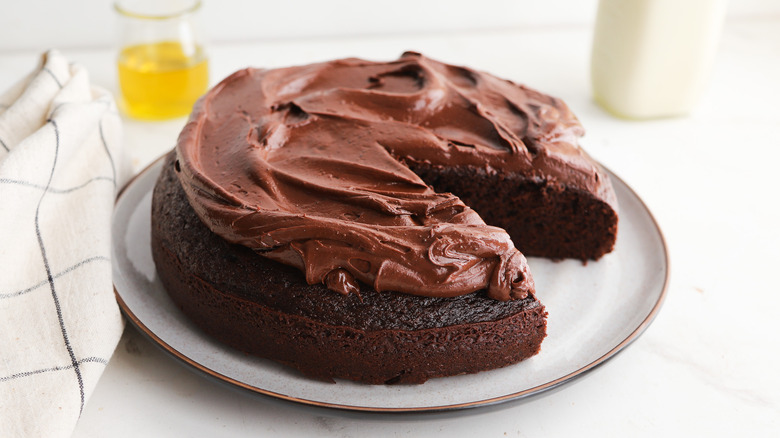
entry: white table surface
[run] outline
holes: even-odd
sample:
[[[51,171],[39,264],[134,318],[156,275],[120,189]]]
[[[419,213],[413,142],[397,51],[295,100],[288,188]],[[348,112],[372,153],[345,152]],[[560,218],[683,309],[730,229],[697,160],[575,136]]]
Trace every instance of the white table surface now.
[[[708,91],[698,108],[690,117],[642,122],[622,121],[607,114],[591,101],[588,72],[591,29],[587,26],[546,26],[514,30],[435,33],[404,37],[304,39],[247,44],[216,44],[211,46],[212,83],[243,66],[280,66],[350,56],[389,60],[410,48],[445,61],[473,66],[562,97],[579,117],[588,131],[583,143],[587,150],[630,184],[653,211],[665,235],[671,253],[672,273],[667,299],[658,317],[641,338],[606,364],[563,388],[522,402],[449,413],[418,415],[359,414],[304,406],[239,391],[191,372],[128,326],[74,433],[74,437],[261,436],[448,436],[549,437],[572,436],[778,436],[780,432],[780,325],[777,321],[780,314],[780,171],[780,15],[729,20],[725,29]],[[125,120],[125,151],[135,172],[172,147],[184,119],[153,123]],[[112,51],[95,49],[65,51],[66,56],[88,67],[94,83],[116,89]],[[0,53],[0,88],[4,89],[36,63],[37,53],[25,50]]]

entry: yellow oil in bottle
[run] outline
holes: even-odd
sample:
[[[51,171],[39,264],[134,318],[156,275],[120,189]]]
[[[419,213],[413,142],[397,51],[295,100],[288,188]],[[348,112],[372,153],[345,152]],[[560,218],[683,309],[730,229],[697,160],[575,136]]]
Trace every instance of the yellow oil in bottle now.
[[[189,114],[195,101],[204,93],[208,85],[208,62],[203,50],[199,45],[190,53],[186,53],[180,43],[170,41],[130,46],[121,50],[118,60],[119,81],[122,94],[121,105],[124,111],[133,118],[159,120],[182,116]]]

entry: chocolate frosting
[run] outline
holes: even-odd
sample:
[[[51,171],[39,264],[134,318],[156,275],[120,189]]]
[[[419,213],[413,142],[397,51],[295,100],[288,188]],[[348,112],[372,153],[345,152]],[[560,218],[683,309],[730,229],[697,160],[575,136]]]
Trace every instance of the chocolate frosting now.
[[[382,63],[350,59],[273,70],[245,69],[232,74],[199,100],[176,146],[178,176],[193,208],[208,227],[229,242],[244,245],[269,258],[300,268],[310,284],[321,282],[339,293],[360,293],[356,278],[380,291],[390,290],[425,296],[455,296],[486,289],[489,296],[501,300],[523,298],[534,291],[526,261],[503,229],[486,225],[479,216],[451,193],[437,193],[404,165],[405,161],[447,166],[476,166],[488,172],[520,172],[537,181],[551,181],[608,196],[600,170],[576,144],[584,130],[562,101],[513,83],[463,67],[447,65],[408,51],[398,61]]]

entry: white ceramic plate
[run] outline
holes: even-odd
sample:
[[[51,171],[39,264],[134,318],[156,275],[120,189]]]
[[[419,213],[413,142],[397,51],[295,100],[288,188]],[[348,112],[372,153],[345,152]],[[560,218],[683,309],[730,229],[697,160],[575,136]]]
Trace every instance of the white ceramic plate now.
[[[342,381],[333,384],[311,380],[287,368],[266,360],[247,356],[209,338],[185,318],[168,297],[156,274],[150,247],[150,220],[151,192],[163,162],[157,160],[127,185],[117,199],[113,228],[113,277],[117,298],[128,319],[160,346],[187,364],[208,375],[254,392],[306,404],[363,411],[399,412],[440,410],[482,406],[535,395],[572,380],[614,356],[645,330],[659,310],[668,282],[668,255],[662,235],[652,216],[640,199],[625,183],[610,173],[619,200],[620,214],[619,234],[615,251],[596,262],[565,261],[557,262],[532,258],[529,263],[536,282],[538,296],[549,312],[547,336],[538,355],[513,366],[476,374],[434,379],[420,385],[375,386]]]

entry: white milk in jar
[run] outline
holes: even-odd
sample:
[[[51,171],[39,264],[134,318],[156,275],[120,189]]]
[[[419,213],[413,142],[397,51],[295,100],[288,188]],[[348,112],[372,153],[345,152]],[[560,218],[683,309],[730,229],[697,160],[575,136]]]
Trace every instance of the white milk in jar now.
[[[678,116],[686,114],[694,107],[706,84],[714,58],[727,4],[727,0],[600,0],[595,29],[591,65],[591,78],[595,98],[600,105],[617,116],[640,119]]]

